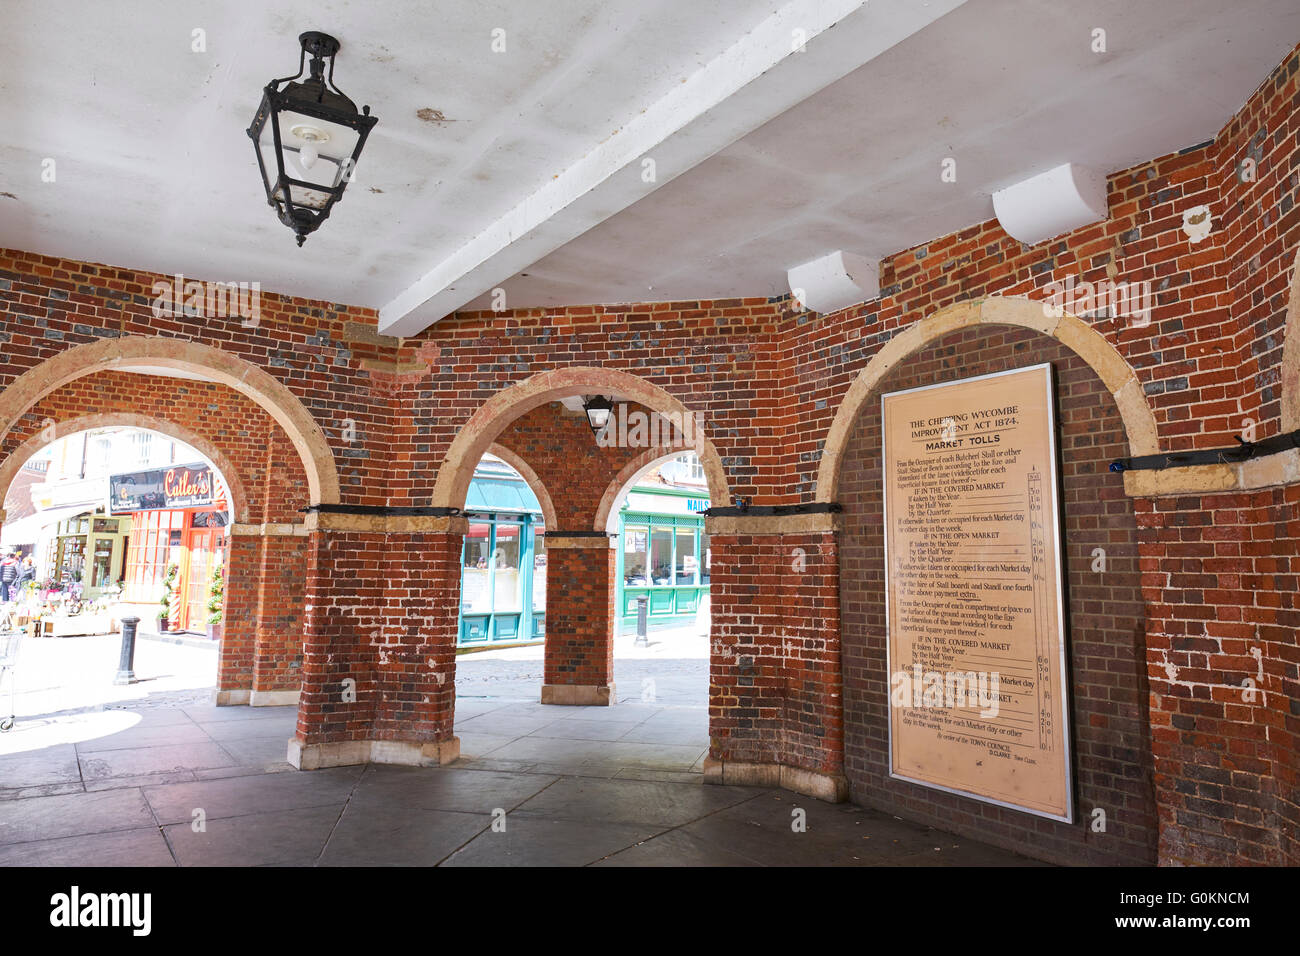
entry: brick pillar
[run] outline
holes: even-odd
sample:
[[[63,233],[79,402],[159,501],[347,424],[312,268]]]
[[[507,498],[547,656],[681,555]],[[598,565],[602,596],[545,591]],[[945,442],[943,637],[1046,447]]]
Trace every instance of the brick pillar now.
[[[705,765],[705,782],[780,786],[836,803],[847,798],[848,787],[843,770],[843,725],[840,659],[838,556],[832,515],[709,518],[713,562],[711,578],[712,627],[711,631],[710,752]]]
[[[424,751],[423,755],[455,759],[459,751],[453,731],[456,653],[463,532],[459,533],[391,533],[387,539],[388,559],[385,586],[385,621],[380,642],[376,646],[375,678],[378,700],[373,733],[374,741],[390,742],[391,760],[381,759],[372,752],[372,762],[416,762],[400,758],[403,747]]]
[[[217,705],[284,705],[297,703],[301,677],[303,630],[302,620],[306,571],[306,540],[303,525],[235,525],[231,526],[229,553],[226,563],[225,605],[216,701]]]
[[[610,549],[609,535],[575,536],[549,531],[546,535],[547,557],[547,607],[545,655],[545,679],[541,694],[541,703],[553,704],[611,706],[617,701],[613,678],[613,633],[615,586],[615,553]]]
[[[304,526],[298,523],[267,527],[268,533],[262,537],[260,587],[252,692],[250,702],[254,706],[295,705],[298,701],[302,678],[303,640],[303,619],[306,583],[307,540]]]
[[[1246,493],[1136,499],[1144,597],[1147,601],[1147,664],[1150,686],[1150,718],[1159,822],[1160,865],[1280,865],[1295,861],[1295,742],[1297,729],[1294,674],[1298,659],[1296,637],[1300,614],[1295,610],[1294,537],[1284,537],[1299,495],[1284,488]]]
[[[289,761],[301,769],[370,762],[414,764],[448,763],[459,756],[459,740],[453,735],[455,643],[463,519],[363,518],[351,515],[319,515],[308,542],[303,677],[297,733],[289,745]]]
[[[235,525],[230,528],[229,553],[226,561],[223,623],[215,703],[220,706],[249,704],[254,680],[256,639],[258,627],[262,537],[255,532],[255,526]]]

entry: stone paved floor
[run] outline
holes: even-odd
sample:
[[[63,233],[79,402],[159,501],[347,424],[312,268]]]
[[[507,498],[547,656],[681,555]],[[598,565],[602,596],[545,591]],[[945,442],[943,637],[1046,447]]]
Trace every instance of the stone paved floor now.
[[[29,718],[0,739],[0,865],[614,865],[1033,865],[1013,854],[852,805],[833,806],[785,791],[703,785],[701,767],[708,744],[706,686],[699,659],[645,656],[618,662],[619,704],[610,708],[545,707],[535,702],[537,681],[525,684],[526,696],[509,696],[524,676],[493,682],[494,661],[462,662],[466,696],[458,699],[456,728],[462,742],[462,760],[443,768],[349,767],[300,774],[285,763],[286,742],[296,723],[294,708],[216,708],[206,702],[211,690],[180,688]],[[805,813],[806,832],[792,829],[796,809]]]

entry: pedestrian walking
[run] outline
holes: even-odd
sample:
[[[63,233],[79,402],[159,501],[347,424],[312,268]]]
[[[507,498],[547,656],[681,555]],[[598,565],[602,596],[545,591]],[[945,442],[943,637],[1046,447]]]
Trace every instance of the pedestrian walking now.
[[[34,562],[30,554],[22,557],[14,587],[10,590],[14,600],[21,600],[28,589],[30,584],[35,581],[36,571]]]
[[[11,591],[19,573],[19,564],[11,552],[6,552],[0,562],[0,603],[8,603],[11,598]]]

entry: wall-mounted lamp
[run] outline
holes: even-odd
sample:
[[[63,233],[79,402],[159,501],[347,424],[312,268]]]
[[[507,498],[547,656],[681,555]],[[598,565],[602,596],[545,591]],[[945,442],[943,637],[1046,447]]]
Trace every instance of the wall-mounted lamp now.
[[[613,406],[612,401],[608,398],[598,395],[584,399],[583,406],[588,418],[591,429],[598,438],[609,422]]]

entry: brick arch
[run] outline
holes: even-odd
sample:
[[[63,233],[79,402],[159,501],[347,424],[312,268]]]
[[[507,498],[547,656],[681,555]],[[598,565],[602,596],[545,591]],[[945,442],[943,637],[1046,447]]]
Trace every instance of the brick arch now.
[[[309,478],[287,435],[270,414],[248,397],[220,383],[104,369],[75,378],[50,391],[10,421],[10,427],[0,439],[0,492],[7,491],[10,480],[30,455],[51,441],[46,430],[51,425],[58,437],[88,428],[117,424],[147,428],[183,440],[207,456],[230,483],[236,523],[293,522],[301,520],[299,510],[309,502]]]
[[[157,336],[124,336],[71,347],[22,374],[0,393],[0,437],[8,433],[23,412],[63,385],[96,372],[121,368],[144,367],[180,371],[225,385],[245,395],[267,412],[283,430],[302,461],[309,488],[310,504],[339,502],[339,480],[334,458],[322,429],[297,397],[273,376],[254,365],[222,349],[191,341]]]
[[[1283,346],[1281,376],[1281,433],[1287,433],[1300,429],[1300,249],[1298,247],[1292,268],[1292,279],[1283,334]]]
[[[639,404],[652,411],[685,417],[692,413],[668,392],[640,377],[615,369],[592,367],[573,367],[540,373],[499,392],[482,405],[459,431],[444,457],[435,482],[431,503],[434,507],[463,507],[475,465],[508,425],[530,411],[552,401],[577,395],[616,394],[620,400]],[[690,447],[699,457],[704,468],[712,501],[729,501],[729,488],[720,455],[700,428],[695,442]]]
[[[1149,638],[1139,527],[1140,504],[1124,492],[1123,477],[1105,468],[1129,440],[1121,412],[1107,383],[1079,353],[1034,329],[972,325],[954,329],[899,362],[876,384],[873,395],[1049,362],[1056,370],[1059,411],[1061,570],[1064,579],[1070,711],[1070,755],[1077,812],[1075,824],[1063,824],[891,777],[889,763],[889,659],[887,655],[887,572],[885,560],[884,473],[881,415],[859,415],[846,445],[839,544],[839,619],[844,767],[854,802],[969,836],[1048,861],[1114,865],[1149,865],[1156,862],[1159,827],[1156,772],[1150,742],[1169,722],[1150,676],[1165,659],[1159,640]],[[1088,813],[1095,807],[1110,808],[1105,841],[1088,831]],[[1105,548],[1106,573],[1093,572],[1093,548]]]
[[[815,501],[837,502],[844,454],[858,418],[880,384],[898,364],[928,344],[959,329],[979,325],[1007,325],[1028,328],[1058,340],[1085,361],[1097,374],[1118,405],[1132,457],[1159,453],[1156,422],[1136,373],[1121,354],[1099,333],[1081,319],[1068,313],[1054,317],[1041,301],[1024,298],[994,296],[949,305],[895,335],[873,357],[848,389],[827,434],[818,472]]]
[[[593,530],[614,532],[609,526],[616,513],[614,509],[627,487],[649,470],[658,464],[691,450],[684,445],[674,446],[662,446],[649,448],[626,463],[609,485],[597,509]]]
[[[43,448],[59,439],[85,431],[114,426],[129,426],[148,430],[188,444],[208,459],[220,474],[231,497],[231,506],[235,523],[247,522],[249,511],[248,497],[237,469],[226,455],[206,438],[196,432],[167,420],[145,414],[126,412],[105,412],[81,416],[52,423],[48,432],[43,424],[39,432],[22,443],[0,463],[0,508],[2,508],[13,480],[24,463]]]

